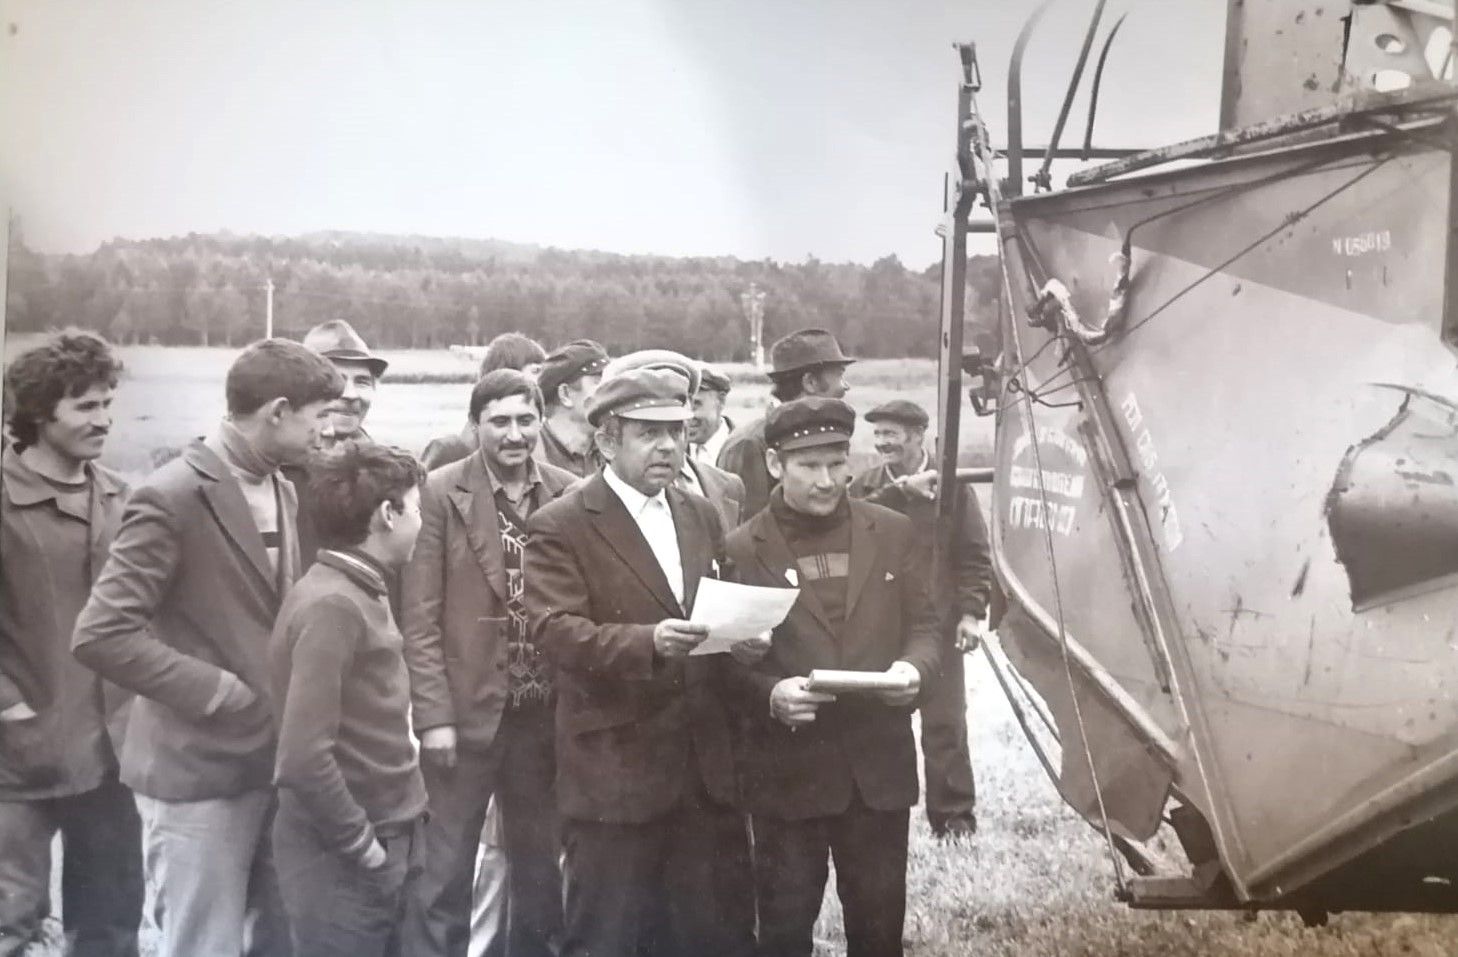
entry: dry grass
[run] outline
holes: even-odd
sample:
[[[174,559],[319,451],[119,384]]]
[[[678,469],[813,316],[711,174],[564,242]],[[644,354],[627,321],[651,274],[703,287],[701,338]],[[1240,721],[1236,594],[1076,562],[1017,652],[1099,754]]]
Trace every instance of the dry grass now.
[[[946,844],[933,840],[920,813],[913,816],[907,928],[908,953],[921,957],[977,955],[1120,955],[1138,957],[1241,954],[1256,957],[1381,957],[1386,954],[1437,957],[1458,952],[1458,920],[1423,916],[1339,915],[1324,929],[1306,929],[1295,915],[1134,912],[1113,900],[1113,873],[1097,835],[1062,803],[1024,741],[980,655],[969,670],[974,763],[978,780],[980,832],[970,842]],[[130,373],[117,402],[117,424],[107,458],[127,471],[145,471],[154,448],[178,445],[210,428],[222,410],[221,379],[231,354],[221,350],[126,349]],[[387,382],[381,387],[369,425],[377,438],[415,449],[462,422],[469,385]],[[863,410],[896,394],[934,408],[936,375],[931,362],[867,362],[852,368],[850,401]],[[445,352],[392,354],[394,369],[423,378],[449,377],[470,362]],[[831,889],[817,931],[819,955],[843,954],[838,905]],[[731,417],[759,415],[768,397],[766,384],[744,381],[731,393]],[[964,446],[991,447],[987,420],[969,419]],[[61,953],[53,927],[39,956]],[[868,434],[857,435],[856,452],[869,453]]]

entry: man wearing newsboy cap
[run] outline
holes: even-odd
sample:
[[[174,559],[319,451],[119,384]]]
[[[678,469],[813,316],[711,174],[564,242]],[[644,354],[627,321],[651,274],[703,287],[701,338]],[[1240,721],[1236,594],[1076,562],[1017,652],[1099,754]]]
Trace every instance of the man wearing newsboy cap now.
[[[842,398],[848,390],[844,377],[845,369],[856,360],[844,355],[835,337],[824,329],[810,328],[795,331],[775,342],[771,348],[771,395],[780,402],[788,402],[805,395]],[[717,467],[739,475],[746,487],[745,516],[752,516],[766,506],[775,481],[767,469],[765,459],[764,418],[742,425],[727,439],[718,456]]]
[[[586,414],[588,401],[610,359],[600,343],[587,339],[578,339],[561,346],[548,355],[537,378],[545,403],[546,414],[534,458],[584,477],[592,473],[599,463],[593,445],[593,431]]]
[[[972,487],[959,483],[951,492],[957,496],[952,554],[933,582],[933,597],[940,616],[943,671],[927,690],[922,705],[921,738],[926,786],[925,811],[934,835],[948,838],[965,837],[976,832],[974,778],[970,758],[963,652],[976,650],[992,584],[987,530]],[[863,416],[873,426],[875,446],[883,461],[853,478],[849,494],[893,508],[910,519],[924,548],[930,551],[938,521],[936,501],[919,492],[908,480],[927,472],[931,461],[924,444],[929,418],[924,408],[901,398],[877,406]]]
[[[910,521],[891,510],[847,496],[849,441],[855,425],[855,411],[837,398],[805,397],[772,408],[765,423],[768,467],[778,483],[766,508],[728,536],[726,554],[735,579],[750,585],[801,589],[785,621],[773,631],[768,654],[753,666],[729,661],[726,678],[741,725],[739,764],[743,800],[753,822],[760,955],[809,957],[831,859],[843,908],[848,954],[901,955],[909,813],[919,794],[911,716],[921,689],[935,681],[940,663],[936,618],[926,587],[926,554]],[[845,669],[873,673],[885,684],[880,690],[831,694],[807,686],[813,669]]]
[[[526,600],[529,622],[556,675],[558,794],[566,868],[564,957],[591,955],[747,955],[753,951],[753,902],[748,887],[748,849],[743,819],[734,806],[737,797],[727,713],[717,690],[725,655],[689,656],[708,631],[687,621],[701,579],[715,574],[723,540],[718,514],[708,501],[675,488],[685,452],[685,422],[691,413],[685,376],[669,368],[637,368],[603,380],[589,401],[588,415],[606,466],[530,516],[525,554]]]

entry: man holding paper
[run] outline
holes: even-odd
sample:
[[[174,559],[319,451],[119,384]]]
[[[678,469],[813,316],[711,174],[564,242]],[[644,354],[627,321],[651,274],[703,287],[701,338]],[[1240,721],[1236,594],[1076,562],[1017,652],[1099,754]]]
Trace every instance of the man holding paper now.
[[[728,655],[689,656],[709,636],[709,627],[688,621],[701,581],[713,575],[723,548],[719,514],[707,500],[674,487],[686,449],[684,422],[691,416],[688,381],[672,368],[636,368],[603,380],[588,403],[588,416],[606,467],[530,516],[525,554],[526,604],[532,634],[556,669],[557,792],[566,862],[564,957],[653,957],[657,955],[747,955],[753,952],[753,906],[744,820],[738,811],[727,711],[717,689]]]
[[[742,791],[753,822],[761,955],[811,955],[812,934],[833,857],[850,954],[901,955],[909,810],[917,801],[916,753],[910,717],[918,695],[938,674],[937,617],[928,594],[926,557],[904,515],[847,496],[849,442],[856,413],[838,398],[806,397],[775,407],[766,418],[767,465],[779,484],[765,509],[729,536],[725,549],[736,580],[745,584],[801,588],[785,622],[774,630],[769,654],[754,667],[733,663],[729,675],[744,730],[739,752]],[[808,687],[810,672],[827,669],[858,672],[840,686],[871,686],[831,695]]]

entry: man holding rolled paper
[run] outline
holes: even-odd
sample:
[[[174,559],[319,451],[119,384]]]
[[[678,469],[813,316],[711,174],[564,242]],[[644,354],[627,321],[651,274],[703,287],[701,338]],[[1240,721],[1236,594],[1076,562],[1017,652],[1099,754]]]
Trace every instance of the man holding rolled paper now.
[[[850,955],[901,955],[909,813],[919,794],[911,716],[920,691],[938,674],[938,620],[928,592],[926,556],[905,516],[847,495],[849,445],[856,413],[838,398],[806,397],[777,406],[766,417],[767,466],[779,484],[765,510],[727,537],[726,551],[734,579],[746,584],[798,587],[802,590],[784,623],[774,630],[769,654],[754,667],[734,663],[728,673],[736,707],[743,717],[739,754],[742,794],[753,821],[761,955],[809,955],[830,861],[834,859]]]

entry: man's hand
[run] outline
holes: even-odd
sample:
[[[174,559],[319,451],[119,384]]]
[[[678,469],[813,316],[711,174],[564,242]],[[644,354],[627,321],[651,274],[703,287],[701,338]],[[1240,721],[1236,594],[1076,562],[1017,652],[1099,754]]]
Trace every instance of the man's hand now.
[[[895,484],[903,490],[909,497],[933,500],[937,497],[938,483],[938,474],[933,468],[924,471],[896,479]]]
[[[364,868],[372,871],[383,867],[387,861],[387,854],[385,848],[375,836],[361,858],[361,863]]]
[[[663,658],[677,658],[685,656],[694,648],[708,637],[709,629],[707,625],[674,619],[665,619],[655,626],[653,640],[655,652]]]
[[[455,727],[449,725],[445,725],[425,730],[420,737],[422,755],[426,760],[445,768],[455,768],[457,761],[457,739]]]
[[[771,647],[770,632],[764,632],[756,637],[732,644],[730,648],[730,654],[739,664],[750,667],[762,660],[768,653]]]
[[[894,676],[902,680],[903,685],[900,689],[879,692],[879,696],[884,703],[894,706],[904,706],[914,701],[920,691],[921,679],[920,673],[915,666],[904,660],[897,660],[884,672],[889,676]]]
[[[24,721],[37,717],[37,713],[23,700],[0,711],[0,722],[8,723]]]
[[[798,676],[781,679],[771,691],[770,704],[772,716],[792,729],[813,723],[819,705],[835,701],[835,695],[806,690],[807,677]]]
[[[968,614],[961,617],[956,627],[955,642],[955,650],[964,653],[970,653],[977,650],[985,633],[985,625],[981,618]]]

